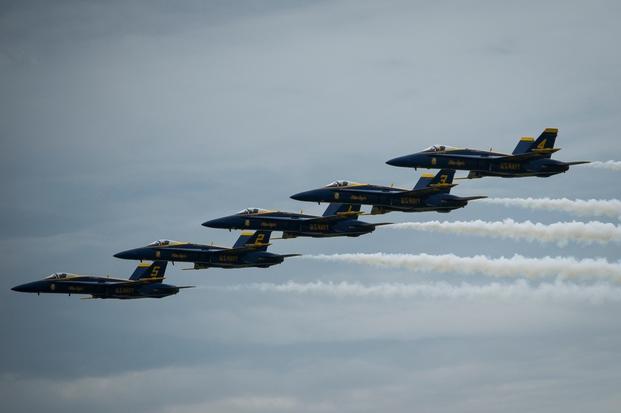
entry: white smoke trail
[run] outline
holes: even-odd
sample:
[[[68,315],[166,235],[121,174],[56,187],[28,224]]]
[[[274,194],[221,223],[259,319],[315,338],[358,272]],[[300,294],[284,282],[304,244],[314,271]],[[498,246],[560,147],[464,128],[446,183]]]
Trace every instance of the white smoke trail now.
[[[569,222],[559,222],[551,224],[533,223],[529,221],[517,222],[511,219],[490,222],[481,220],[467,221],[442,221],[412,222],[393,224],[386,228],[417,230],[430,232],[451,233],[484,236],[495,238],[547,242],[554,242],[561,246],[567,245],[569,240],[584,244],[598,243],[603,244],[611,242],[621,242],[621,227],[608,223],[593,221],[586,223],[573,221]]]
[[[609,160],[607,161],[593,161],[590,163],[583,165],[590,167],[598,169],[604,169],[614,171],[621,171],[621,161],[617,161]]]
[[[322,295],[338,297],[401,298],[412,298],[477,299],[481,298],[500,299],[559,299],[596,302],[607,301],[621,301],[621,288],[602,283],[591,285],[582,285],[558,281],[553,283],[543,283],[536,285],[532,285],[525,280],[520,280],[508,284],[495,282],[483,285],[478,285],[463,283],[455,285],[443,282],[419,284],[385,283],[366,285],[355,282],[325,282],[319,281],[304,283],[289,281],[283,284],[267,283],[256,283],[210,288],[229,291],[254,291],[270,293],[297,294],[306,295]]]
[[[604,216],[613,217],[621,220],[621,201],[616,199],[608,200],[599,200],[595,199],[583,200],[580,199],[572,200],[565,198],[554,199],[548,198],[532,198],[489,198],[478,200],[479,203],[497,204],[509,207],[516,207],[532,209],[538,209],[554,211],[561,211],[581,216]]]
[[[452,272],[464,274],[481,274],[493,277],[518,277],[541,278],[548,277],[598,279],[607,278],[617,281],[621,281],[621,262],[609,262],[603,258],[578,260],[572,257],[557,257],[529,258],[518,255],[508,258],[491,258],[481,255],[469,257],[462,257],[451,254],[440,255],[418,254],[393,254],[377,253],[371,254],[355,253],[353,254],[314,255],[303,256],[302,258],[336,262],[344,262],[390,268],[402,268],[416,272],[431,271],[448,273]]]

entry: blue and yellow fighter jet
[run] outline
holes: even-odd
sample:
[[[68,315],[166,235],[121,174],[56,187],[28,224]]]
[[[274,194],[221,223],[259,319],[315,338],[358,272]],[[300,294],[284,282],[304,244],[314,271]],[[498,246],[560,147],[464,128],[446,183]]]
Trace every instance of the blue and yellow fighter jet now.
[[[354,237],[373,232],[377,226],[390,224],[388,223],[370,223],[359,221],[358,216],[362,214],[359,205],[331,203],[322,216],[318,216],[253,208],[247,208],[236,214],[208,221],[201,225],[208,227],[229,229],[266,229],[283,232],[282,238],[294,238],[299,236],[308,237],[328,237],[345,236]]]
[[[88,298],[99,298],[104,299],[108,298],[123,299],[152,298],[161,298],[178,293],[180,289],[193,287],[191,286],[175,286],[162,283],[167,265],[167,261],[157,261],[150,264],[144,263],[139,264],[129,279],[125,279],[97,276],[81,275],[66,273],[55,273],[41,280],[20,285],[13,288],[12,291],[33,293],[82,294],[92,295]]]
[[[536,140],[532,137],[522,137],[512,154],[470,149],[463,149],[442,145],[435,145],[421,152],[392,159],[385,163],[393,166],[419,168],[448,168],[470,171],[467,179],[480,178],[484,176],[513,177],[523,177],[530,176],[545,177],[566,172],[571,165],[589,163],[589,161],[580,161],[564,162],[551,159],[551,155],[561,149],[553,147],[559,130],[555,128],[547,128]]]
[[[257,267],[264,268],[282,263],[286,257],[298,256],[301,254],[276,254],[267,252],[271,231],[243,232],[232,248],[165,240],[158,240],[144,247],[129,250],[114,254],[117,258],[137,260],[164,260],[173,262],[190,262],[194,264],[194,269],[205,269],[213,267],[222,268],[234,268]]]
[[[450,194],[451,188],[457,185],[452,183],[455,171],[450,169],[442,169],[436,175],[430,174],[423,174],[413,189],[407,189],[359,183],[348,181],[336,181],[322,188],[303,192],[290,196],[294,200],[313,202],[331,202],[336,200],[353,204],[372,205],[371,214],[382,214],[393,211],[410,212],[435,211],[443,213],[447,213],[455,209],[465,207],[472,200],[486,198],[486,196],[459,197]]]

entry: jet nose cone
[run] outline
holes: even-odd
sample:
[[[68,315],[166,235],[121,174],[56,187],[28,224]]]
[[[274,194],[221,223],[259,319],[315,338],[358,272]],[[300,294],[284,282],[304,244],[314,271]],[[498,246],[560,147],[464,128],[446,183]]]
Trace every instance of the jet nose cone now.
[[[290,198],[299,201],[314,201],[314,195],[315,191],[311,190],[312,191],[306,191],[295,194],[290,196]]]
[[[409,156],[403,156],[394,158],[387,161],[386,164],[393,166],[400,167],[411,166],[410,164],[411,156],[407,155]]]
[[[223,218],[219,218],[217,219],[209,220],[203,223],[202,222],[202,226],[213,228],[226,228],[227,219]]]
[[[305,192],[301,192],[290,196],[291,199],[299,201],[303,201],[304,196]]]
[[[385,162],[387,164],[391,166],[399,166],[396,163],[399,158],[395,158],[391,159]]]
[[[124,251],[114,254],[115,259],[116,258],[125,259],[131,259],[129,260],[137,259],[141,259],[145,258],[146,259],[145,257],[141,257],[138,251],[139,250],[134,249],[132,250],[128,250]]]
[[[27,284],[22,284],[11,288],[12,291],[21,292],[34,292],[36,291],[35,284],[33,283],[25,283]]]

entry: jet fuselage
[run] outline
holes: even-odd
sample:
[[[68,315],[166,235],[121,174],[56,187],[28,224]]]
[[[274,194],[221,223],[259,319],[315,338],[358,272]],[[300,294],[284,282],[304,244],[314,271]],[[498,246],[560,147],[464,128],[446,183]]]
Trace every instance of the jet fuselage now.
[[[234,249],[197,244],[186,243],[181,245],[174,245],[170,247],[161,246],[159,247],[148,246],[124,251],[113,255],[118,258],[134,260],[159,260],[175,262],[186,262],[195,263],[195,268],[208,268],[212,267],[225,268],[260,267],[266,267],[282,263],[285,258],[281,255],[259,250],[248,250],[238,251]]]
[[[236,214],[208,221],[202,224],[207,227],[229,229],[250,229],[259,230],[282,231],[285,239],[299,236],[308,237],[327,237],[346,236],[355,237],[375,231],[376,225],[360,221],[353,218],[324,219],[316,216],[275,211],[270,213]]]
[[[12,288],[12,290],[19,292],[35,293],[78,294],[86,294],[91,295],[95,298],[108,298],[125,299],[148,298],[160,298],[179,293],[179,287],[161,283],[143,283],[135,282],[133,283],[128,280],[103,277],[87,276],[72,276],[71,278],[65,279],[45,279],[23,284]]]
[[[429,211],[446,212],[466,206],[469,200],[483,198],[479,197],[462,198],[445,192],[428,193],[417,195],[410,190],[398,188],[364,184],[359,186],[344,188],[321,188],[299,193],[291,196],[291,198],[299,201],[316,202],[340,202],[373,206],[372,214],[394,211],[407,212],[418,212]]]

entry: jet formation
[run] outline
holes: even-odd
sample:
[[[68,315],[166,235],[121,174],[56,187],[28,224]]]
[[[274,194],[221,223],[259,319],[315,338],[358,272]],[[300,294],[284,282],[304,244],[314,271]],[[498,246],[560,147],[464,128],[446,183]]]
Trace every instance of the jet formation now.
[[[210,228],[235,229],[244,230],[232,247],[225,247],[162,239],[141,247],[127,250],[114,254],[117,258],[141,261],[129,279],[61,273],[55,273],[43,279],[13,287],[13,291],[33,293],[87,294],[94,298],[134,299],[139,298],[160,298],[176,294],[182,289],[192,287],[168,285],[162,282],[168,262],[186,262],[194,265],[190,269],[198,270],[212,268],[266,268],[280,264],[287,258],[301,254],[280,254],[267,252],[272,231],[282,232],[282,239],[301,237],[323,238],[330,237],[357,237],[373,232],[378,227],[391,224],[387,222],[376,223],[364,222],[358,218],[362,215],[377,215],[396,211],[409,213],[431,211],[445,213],[467,206],[470,201],[487,198],[483,195],[459,196],[450,194],[454,179],[470,179],[491,176],[508,178],[533,176],[546,177],[565,172],[573,165],[584,164],[590,161],[577,161],[565,162],[551,159],[552,154],[558,151],[554,146],[558,132],[557,128],[546,128],[538,138],[522,137],[511,154],[473,149],[463,149],[442,145],[434,145],[423,151],[389,160],[387,164],[400,167],[441,169],[437,174],[423,174],[412,189],[382,185],[364,184],[346,180],[339,180],[323,187],[298,193],[291,196],[294,200],[329,204],[322,216],[255,208],[247,208],[235,214],[205,221],[202,225]],[[468,171],[467,178],[454,178],[456,169]],[[361,210],[362,205],[372,206],[367,214]],[[142,261],[154,261],[149,264]]]

